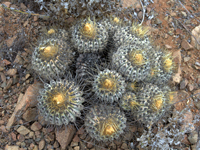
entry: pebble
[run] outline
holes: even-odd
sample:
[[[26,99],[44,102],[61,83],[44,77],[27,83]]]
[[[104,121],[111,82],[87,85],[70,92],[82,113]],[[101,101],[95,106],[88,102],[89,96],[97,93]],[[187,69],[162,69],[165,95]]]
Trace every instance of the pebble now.
[[[19,150],[19,146],[10,146],[6,145],[5,148],[5,150]]]
[[[172,46],[166,44],[165,46],[167,50],[168,48],[168,50],[172,49]]]
[[[68,125],[67,127],[63,127],[63,128],[58,130],[57,132],[56,130],[56,139],[60,144],[62,149],[66,149],[66,148],[70,143],[73,137],[76,130],[74,126],[72,125]]]
[[[30,131],[32,132],[30,132],[28,137],[31,138],[35,138],[35,136],[34,132]]]
[[[141,10],[138,14],[138,17],[141,21],[143,17],[143,12]]]
[[[0,120],[0,125],[2,125],[6,122],[4,120]]]
[[[7,131],[5,126],[3,125],[0,126],[0,131],[4,132],[5,133],[9,132]]]
[[[78,146],[78,142],[71,142],[70,146],[73,147]]]
[[[16,134],[13,132],[10,133],[11,136],[13,141],[14,141],[18,140],[16,138]]]
[[[189,91],[193,91],[194,89],[194,88],[193,84],[189,84],[187,85],[189,90]]]
[[[183,39],[181,43],[181,47],[185,50],[187,51],[188,50],[192,50],[193,48],[193,46],[188,43],[186,39]]]
[[[187,17],[187,13],[183,11],[181,11],[181,14],[185,17]]]
[[[7,71],[7,75],[12,76],[16,75],[17,71],[17,68],[13,68],[11,69],[10,69]]]
[[[84,142],[80,141],[80,149],[82,150],[86,150],[87,148]]]
[[[93,148],[94,144],[93,146],[93,141],[92,140],[88,142],[87,143],[87,148],[89,149]]]
[[[190,59],[190,57],[184,57],[184,62],[188,62]]]
[[[4,64],[2,65],[6,66],[11,64],[11,62],[5,59],[4,60],[0,62],[0,64]]]
[[[23,135],[25,135],[29,133],[31,131],[29,129],[22,125],[23,126],[20,126],[17,130],[17,132]]]
[[[81,147],[78,146],[74,147],[74,150],[79,150],[80,148]]]
[[[41,140],[39,143],[39,150],[42,150],[44,148],[45,144],[45,140]]]
[[[195,102],[195,106],[199,109],[200,109],[200,89],[199,89],[195,91],[194,90],[193,97],[193,98]]]
[[[123,143],[121,147],[123,149],[128,149],[128,147],[126,143]]]
[[[190,146],[191,148],[191,150],[199,150],[200,148],[198,149],[196,144]]]
[[[188,83],[188,81],[189,80],[185,79],[181,81],[180,84],[180,90],[181,90],[185,89]]]
[[[195,66],[196,65],[200,67],[200,63],[199,62],[195,62]]]
[[[200,25],[198,26],[196,26],[192,31],[192,35],[194,36],[191,36],[191,45],[192,45],[199,50],[200,50]]]
[[[77,134],[76,134],[73,139],[73,142],[80,142],[80,139]]]
[[[2,3],[7,6],[6,7],[10,8],[11,4],[11,2],[6,2]]]
[[[38,122],[34,122],[31,126],[31,130],[36,131],[40,130],[42,127],[40,123]]]
[[[23,115],[23,119],[28,122],[29,122],[37,120],[37,117],[38,113],[36,108],[28,108],[24,114]]]
[[[23,59],[21,57],[21,52],[19,50],[18,52],[13,63],[16,64],[22,65],[23,63]]]
[[[8,90],[11,86],[13,82],[13,79],[11,77],[7,82],[6,87],[5,85],[4,90]]]
[[[53,148],[58,148],[59,146],[59,144],[56,140],[53,145],[55,147]]]
[[[189,134],[188,139],[189,140],[191,144],[196,144],[198,139],[198,133],[195,131],[193,131],[193,132]]]
[[[9,47],[13,46],[13,44],[15,40],[17,37],[18,36],[12,36],[14,37],[10,38],[7,40],[6,41],[7,46]]]

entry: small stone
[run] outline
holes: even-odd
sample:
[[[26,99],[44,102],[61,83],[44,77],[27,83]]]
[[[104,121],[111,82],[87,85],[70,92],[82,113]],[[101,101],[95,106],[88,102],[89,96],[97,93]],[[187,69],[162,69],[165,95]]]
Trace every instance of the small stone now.
[[[188,81],[189,80],[185,79],[181,81],[180,84],[180,90],[181,90],[185,89],[188,83]]]
[[[78,146],[78,142],[71,142],[70,146],[73,147]]]
[[[34,122],[31,126],[31,130],[36,131],[40,130],[42,127],[40,123],[38,122]]]
[[[36,144],[33,149],[34,150],[38,150],[38,146]]]
[[[177,16],[178,15],[174,12],[172,12],[171,15],[173,17]]]
[[[185,17],[187,17],[187,13],[183,11],[181,11],[181,14]]]
[[[155,19],[155,24],[159,24],[157,25],[162,24],[162,21],[160,19],[156,18]]]
[[[30,132],[28,137],[31,138],[35,138],[35,136],[34,132],[30,131],[32,132]]]
[[[0,125],[2,125],[6,122],[4,120],[0,120]]]
[[[19,135],[18,133],[17,138],[19,142],[23,142],[25,139],[24,135],[20,134]]]
[[[195,62],[195,66],[196,65],[200,67],[200,63],[199,62]]]
[[[84,142],[80,141],[80,149],[82,150],[86,150],[87,148]]]
[[[128,149],[128,147],[126,143],[123,143],[121,147],[123,149]]]
[[[62,149],[66,149],[67,145],[68,146],[72,139],[74,135],[75,131],[75,127],[73,125],[69,125],[65,128],[64,126],[63,128],[58,130],[57,132],[56,130],[56,139],[60,144]]]
[[[184,62],[188,62],[190,59],[190,57],[184,57]]]
[[[78,136],[79,135],[83,134],[85,130],[84,127],[81,127],[77,132]]]
[[[7,82],[6,87],[5,85],[4,90],[8,90],[11,86],[13,82],[13,79],[11,77]]]
[[[172,46],[166,44],[165,46],[167,50],[168,48],[168,50],[172,49]]]
[[[29,122],[37,120],[37,117],[38,113],[36,108],[28,108],[24,114],[23,115],[23,119],[28,122]]]
[[[173,82],[177,84],[179,84],[181,80],[181,78],[180,74],[176,73],[178,74],[175,74],[172,78]]]
[[[25,135],[29,133],[31,131],[29,129],[22,125],[23,126],[20,126],[17,130],[17,132],[23,135]]]
[[[189,110],[183,114],[184,118],[183,120],[183,124],[181,128],[181,130],[185,130],[189,128],[190,128],[191,132],[192,131],[196,130],[194,128],[194,126],[189,127],[191,126],[190,125],[194,124],[192,123],[193,119],[193,115],[191,111]]]
[[[172,57],[173,55],[174,61],[177,65],[178,66],[175,72],[175,74],[172,78],[173,82],[176,83],[180,83],[181,79],[181,68],[180,67],[182,58],[181,55],[180,49],[178,50],[173,52]]]
[[[116,140],[114,140],[114,143],[118,146],[120,146],[122,143],[122,141]]]
[[[193,48],[193,46],[188,43],[186,39],[183,39],[181,43],[181,47],[185,50],[192,50]]]
[[[55,147],[53,148],[58,148],[59,146],[59,144],[56,140],[53,145]]]
[[[141,10],[138,14],[138,17],[141,21],[143,17],[143,12]]]
[[[20,55],[21,55],[20,51],[18,51],[18,54],[17,54],[13,63],[22,65],[23,64],[23,60]]]
[[[0,66],[0,72],[4,70],[4,67]]]
[[[73,139],[73,142],[80,142],[80,139],[77,134],[76,134]]]
[[[78,146],[74,147],[74,150],[79,150],[80,148],[81,147]]]
[[[198,133],[196,131],[192,131],[194,132],[190,133],[189,137],[188,135],[188,140],[189,140],[191,144],[196,144],[198,139]]]
[[[39,143],[39,150],[42,150],[43,149],[45,145],[45,141],[43,140],[42,139]]]
[[[26,74],[25,79],[27,80],[30,76],[30,74]]]
[[[194,89],[194,88],[193,84],[188,84],[188,87],[189,91],[193,91]]]
[[[10,38],[7,40],[6,41],[7,46],[10,47],[13,45],[14,41],[17,37],[18,36],[13,36],[15,37]]]
[[[200,148],[199,146],[198,149],[196,144],[195,144],[190,146],[191,148],[191,150],[199,150]]]
[[[33,22],[34,20],[35,22],[38,20],[38,16],[34,16]]]
[[[198,49],[199,51],[200,49],[200,25],[196,27],[192,30],[191,43],[191,45]]]
[[[13,141],[14,141],[18,140],[16,138],[16,134],[13,132],[11,132],[11,136]]]
[[[19,146],[10,146],[6,145],[5,148],[5,150],[19,150]]]
[[[32,142],[29,147],[30,147],[32,150],[35,146]]]
[[[11,68],[13,69],[9,69],[7,72],[7,75],[12,76],[16,75],[17,71],[17,69],[15,68]]]
[[[6,66],[11,64],[11,62],[5,59],[1,61],[0,64],[3,64],[3,66]]]
[[[27,9],[25,5],[22,3],[20,3],[20,8],[21,6],[22,10],[26,10]]]
[[[53,146],[49,144],[48,143],[47,148],[49,150],[53,150]]]
[[[6,2],[2,3],[7,6],[6,7],[10,8],[11,4],[11,2]]]
[[[87,143],[87,148],[89,149],[93,148],[94,144],[93,144],[92,140],[88,142]]]
[[[6,78],[5,74],[0,72],[1,80],[6,83]]]
[[[195,106],[199,109],[200,109],[200,89],[199,89],[195,91],[194,90],[193,97],[193,98],[195,102]]]
[[[7,131],[5,126],[3,125],[0,126],[0,131],[4,132],[5,133],[9,132]]]

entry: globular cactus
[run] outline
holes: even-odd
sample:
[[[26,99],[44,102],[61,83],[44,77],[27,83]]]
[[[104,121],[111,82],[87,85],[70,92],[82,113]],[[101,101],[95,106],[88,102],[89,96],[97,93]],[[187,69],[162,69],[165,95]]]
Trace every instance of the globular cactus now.
[[[94,52],[101,52],[106,47],[108,40],[108,34],[106,28],[99,22],[95,21],[95,19],[91,19],[89,18],[82,21],[71,27],[71,42],[76,49],[77,49],[79,53]]]
[[[49,122],[50,124],[59,125],[67,125],[71,122],[75,123],[76,119],[76,117],[80,117],[81,116],[81,112],[84,108],[82,104],[85,101],[83,97],[82,98],[83,92],[79,90],[79,86],[75,84],[75,82],[67,80],[66,79],[62,80],[61,79],[56,81],[52,80],[51,79],[50,84],[46,83],[44,85],[44,89],[40,90],[40,96],[38,96],[38,108],[42,117],[44,117],[45,121]]]
[[[117,72],[113,70],[105,69],[104,71],[100,71],[94,78],[93,85],[93,91],[95,92],[95,96],[101,100],[106,102],[113,103],[114,101],[118,101],[118,99],[122,97],[122,95],[125,91],[126,86],[124,78],[118,73]]]
[[[118,48],[117,52],[113,54],[112,61],[113,66],[123,75],[125,76],[127,80],[129,80],[133,82],[136,81],[140,81],[146,78],[150,72],[150,64],[148,56],[146,51],[142,49],[136,45],[125,45],[127,46],[122,46]]]
[[[31,61],[33,70],[39,75],[44,78],[47,79],[55,78],[58,76],[62,76],[69,67],[69,66],[74,58],[74,54],[69,45],[67,41],[67,32],[64,30],[59,30],[59,32],[54,34],[55,30],[49,30],[48,32],[49,36],[45,36],[39,42],[38,46],[36,46],[32,55],[32,59]]]
[[[124,132],[126,127],[126,120],[127,120],[123,112],[117,107],[113,107],[105,105],[99,105],[101,106],[96,106],[92,107],[88,113],[86,114],[85,123],[84,122],[87,133],[93,138],[98,141],[106,142],[108,141],[112,142],[114,139],[118,139]]]

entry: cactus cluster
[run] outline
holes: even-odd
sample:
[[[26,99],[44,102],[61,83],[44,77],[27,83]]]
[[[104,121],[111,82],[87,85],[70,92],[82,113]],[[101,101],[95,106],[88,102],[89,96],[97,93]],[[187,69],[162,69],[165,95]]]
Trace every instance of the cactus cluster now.
[[[33,68],[37,74],[50,81],[46,83],[38,98],[38,107],[42,115],[50,124],[61,125],[66,125],[70,122],[75,123],[76,117],[80,117],[85,105],[85,110],[83,116],[85,128],[91,137],[98,141],[111,141],[118,138],[125,130],[127,126],[127,120],[138,120],[144,124],[147,125],[157,122],[170,107],[174,99],[174,92],[167,85],[173,73],[174,63],[171,53],[155,48],[147,34],[148,29],[134,23],[129,23],[123,24],[123,20],[115,16],[109,18],[97,19],[89,17],[78,21],[67,31],[50,29],[44,37],[35,48],[32,57],[32,62]],[[81,91],[78,83],[72,81],[64,75],[69,73],[76,79],[81,77],[84,87]],[[74,61],[75,68],[69,65]],[[60,74],[64,79],[58,79]],[[85,96],[89,93],[90,97]],[[106,65],[102,65],[103,61]]]

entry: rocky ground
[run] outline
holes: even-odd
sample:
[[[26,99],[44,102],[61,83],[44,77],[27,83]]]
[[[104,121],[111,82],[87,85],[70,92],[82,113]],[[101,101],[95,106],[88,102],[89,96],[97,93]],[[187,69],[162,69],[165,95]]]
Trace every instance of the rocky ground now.
[[[0,77],[0,150],[19,150],[66,149],[73,149],[77,150],[81,149],[126,149],[142,149],[140,144],[135,140],[143,134],[145,128],[134,123],[129,126],[130,130],[124,138],[109,144],[103,143],[95,143],[87,135],[82,127],[78,129],[72,124],[66,128],[57,128],[47,125],[38,115],[36,105],[36,96],[42,85],[38,80],[34,78],[34,75],[30,68],[30,59],[33,48],[36,43],[39,36],[48,26],[54,25],[54,23],[35,14],[30,15],[25,13],[14,11],[8,8],[13,8],[16,10],[27,11],[31,6],[26,3],[14,3],[3,0],[0,11]],[[199,127],[200,123],[199,114],[200,104],[200,28],[199,24],[200,20],[200,1],[194,0],[155,0],[147,6],[143,24],[150,27],[150,34],[155,42],[155,44],[173,52],[174,59],[178,66],[172,80],[173,84],[177,87],[178,94],[176,103],[174,105],[174,112],[177,110],[184,118],[179,126],[180,128],[184,127],[191,128],[190,132],[185,133],[183,138],[177,146],[171,146],[177,149],[192,150],[200,149]],[[143,10],[140,1],[134,1],[124,0],[123,7],[132,7],[140,23],[143,19]],[[76,19],[71,17],[67,21],[69,25]],[[37,10],[41,16],[45,12]],[[159,132],[155,126],[153,133]],[[167,125],[163,123],[163,129]],[[193,125],[192,128],[189,124]]]

